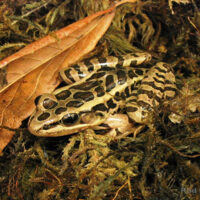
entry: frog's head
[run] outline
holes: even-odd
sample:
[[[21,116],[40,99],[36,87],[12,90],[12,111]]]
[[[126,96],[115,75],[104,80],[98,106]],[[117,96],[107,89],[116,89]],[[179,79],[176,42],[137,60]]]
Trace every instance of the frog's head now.
[[[106,111],[105,113],[97,109],[95,111],[92,101],[84,101],[81,99],[76,99],[72,98],[70,93],[63,96],[68,99],[62,98],[64,97],[60,95],[49,94],[45,94],[36,98],[36,109],[30,118],[29,123],[29,129],[32,134],[39,136],[50,137],[54,137],[72,134],[88,128],[91,128],[104,122],[106,117]],[[67,89],[65,92],[66,93]]]

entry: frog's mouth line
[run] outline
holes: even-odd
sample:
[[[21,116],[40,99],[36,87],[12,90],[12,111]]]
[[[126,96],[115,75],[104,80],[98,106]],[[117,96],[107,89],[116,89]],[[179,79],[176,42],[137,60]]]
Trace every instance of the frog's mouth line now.
[[[48,133],[48,137],[56,137],[61,136],[74,134],[91,127],[93,127],[93,125],[84,124],[80,124],[75,127],[73,126],[65,126],[62,124],[61,124],[54,126],[47,130],[45,130],[42,128],[35,132],[34,134],[37,135],[46,137]],[[52,126],[51,124],[50,126]]]
[[[33,134],[37,136],[50,137],[55,137],[67,135],[73,134],[79,132],[88,128],[91,128],[98,125],[103,123],[106,120],[103,118],[98,118],[92,122],[90,123],[80,123],[78,120],[75,124],[71,125],[64,125],[61,120],[54,122],[49,122],[49,124],[47,124],[41,125],[38,129],[34,129],[34,124],[32,127],[31,124],[33,122],[34,118],[29,120],[29,131]]]

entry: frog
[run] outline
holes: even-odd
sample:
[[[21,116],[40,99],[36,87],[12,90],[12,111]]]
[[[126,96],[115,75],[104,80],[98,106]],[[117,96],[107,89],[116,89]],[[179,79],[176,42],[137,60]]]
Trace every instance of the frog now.
[[[158,62],[150,68],[143,65],[149,63],[152,57],[148,52],[138,52],[121,56],[96,57],[91,59],[87,59],[64,69],[61,69],[60,76],[66,85],[57,89],[52,93],[42,94],[35,99],[36,109],[29,119],[28,126],[30,132],[36,136],[47,137],[55,137],[69,135],[89,129],[97,130],[100,129],[114,129],[120,132],[129,132],[134,123],[145,124],[151,111],[154,107],[159,105],[161,101],[167,101],[173,99],[176,94],[176,82],[174,73],[170,65],[164,62]]]

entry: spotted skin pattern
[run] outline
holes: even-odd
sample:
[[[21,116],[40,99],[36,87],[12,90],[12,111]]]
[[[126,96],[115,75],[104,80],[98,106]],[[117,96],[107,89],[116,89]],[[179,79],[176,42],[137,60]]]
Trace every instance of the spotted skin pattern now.
[[[29,128],[30,132],[38,136],[49,136],[53,137],[72,134],[88,128],[93,128],[104,123],[109,116],[119,112],[123,112],[127,114],[131,120],[139,123],[143,123],[149,112],[154,106],[159,104],[162,99],[167,100],[173,98],[176,92],[175,82],[175,78],[169,65],[165,63],[161,62],[158,63],[150,69],[137,66],[150,60],[151,56],[146,53],[138,53],[133,55],[128,55],[120,57],[95,58],[81,62],[61,71],[60,73],[62,78],[68,85],[65,86],[56,90],[51,94],[44,94],[36,99],[36,112],[30,117],[29,124]]]

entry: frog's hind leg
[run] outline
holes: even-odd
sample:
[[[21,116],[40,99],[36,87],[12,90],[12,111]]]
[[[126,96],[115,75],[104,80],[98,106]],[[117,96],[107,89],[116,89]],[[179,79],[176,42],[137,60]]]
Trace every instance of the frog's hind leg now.
[[[134,121],[138,123],[144,123],[148,121],[148,113],[152,110],[154,106],[158,106],[162,100],[170,99],[174,97],[175,95],[176,88],[175,83],[175,77],[171,70],[170,66],[168,64],[161,62],[159,62],[149,70],[142,81],[140,86],[132,91],[132,94],[128,100],[127,98],[126,111],[127,113],[130,118]]]
[[[102,57],[98,57],[90,59],[86,59],[83,61],[79,62],[76,64],[64,68],[60,70],[60,78],[68,84],[71,84],[81,80],[81,82],[83,82],[92,74],[99,71],[108,71],[113,70],[118,66],[124,66],[122,67],[141,65],[139,64],[145,63],[151,60],[151,55],[147,53],[137,53],[133,54],[129,54],[117,57],[113,56]]]
[[[94,59],[96,58],[92,59],[86,59],[85,61],[79,62],[78,63],[73,65],[69,67],[64,68],[60,70],[60,76],[62,80],[68,84],[72,84],[81,80],[82,78],[83,80],[83,81],[87,78],[89,74],[93,73],[95,71],[99,68],[99,63],[98,59]]]

